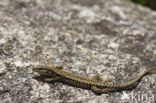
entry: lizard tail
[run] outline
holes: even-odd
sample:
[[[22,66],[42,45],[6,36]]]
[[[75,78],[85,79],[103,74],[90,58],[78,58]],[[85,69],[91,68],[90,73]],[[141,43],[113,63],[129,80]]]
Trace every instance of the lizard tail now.
[[[130,81],[127,83],[119,84],[119,88],[124,88],[132,86],[140,80],[143,79],[141,78],[148,74],[155,73],[156,73],[156,68],[152,68],[154,69],[150,69],[144,72],[135,79],[131,81]]]
[[[156,68],[155,69],[151,69],[150,68],[149,73],[156,73]]]

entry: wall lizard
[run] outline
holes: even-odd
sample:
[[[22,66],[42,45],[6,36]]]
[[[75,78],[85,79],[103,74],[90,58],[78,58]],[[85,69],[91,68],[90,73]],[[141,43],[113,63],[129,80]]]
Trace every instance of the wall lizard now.
[[[123,90],[135,85],[142,77],[149,73],[156,73],[156,69],[150,69],[146,71],[141,74],[136,78],[135,79],[125,83],[114,83],[109,80],[102,80],[102,79],[99,74],[95,75],[92,79],[85,77],[72,73],[71,73],[61,70],[63,68],[60,66],[56,66],[52,65],[46,66],[40,65],[35,67],[32,69],[40,74],[40,76],[38,76],[42,81],[49,82],[60,82],[71,85],[78,87],[89,89],[91,89],[94,93],[99,94],[106,93],[114,91]],[[37,77],[36,79],[38,79]]]

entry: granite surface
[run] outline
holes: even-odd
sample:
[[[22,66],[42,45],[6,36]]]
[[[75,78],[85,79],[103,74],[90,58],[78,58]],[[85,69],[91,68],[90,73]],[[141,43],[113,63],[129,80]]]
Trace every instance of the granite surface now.
[[[49,64],[62,65],[64,70],[84,76],[92,78],[95,74],[99,73],[103,79],[113,79],[114,82],[126,82],[135,78],[139,74],[148,69],[156,67],[156,12],[144,7],[122,0],[1,0],[0,5],[0,97],[1,103],[77,103],[133,103],[131,102],[143,103],[148,102],[153,103],[156,99],[156,74],[145,76],[135,88],[129,91],[116,92],[99,95],[95,95],[92,91],[74,87],[58,83],[51,84],[39,81],[33,78],[36,73],[32,69],[33,66],[39,65],[47,65]]]

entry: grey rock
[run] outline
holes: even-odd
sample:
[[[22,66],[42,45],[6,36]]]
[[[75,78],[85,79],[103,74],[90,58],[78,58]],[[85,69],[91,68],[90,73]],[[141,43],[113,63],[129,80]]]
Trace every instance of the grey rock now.
[[[35,103],[33,102],[42,103],[69,103],[73,102],[80,103],[115,103],[124,102],[128,103],[135,102],[154,102],[153,97],[156,93],[156,75],[145,76],[139,84],[134,89],[127,91],[116,92],[99,95],[95,95],[92,91],[57,83],[52,84],[39,81],[33,78],[36,74],[32,69],[33,66],[41,64],[44,65],[53,64],[58,65],[62,65],[64,70],[92,78],[98,72],[104,80],[110,78],[115,82],[126,82],[133,79],[142,72],[150,68],[154,68],[156,64],[156,12],[144,7],[122,0],[46,0],[3,0],[0,4],[0,80],[0,103]],[[142,100],[141,96],[145,95],[147,97]]]

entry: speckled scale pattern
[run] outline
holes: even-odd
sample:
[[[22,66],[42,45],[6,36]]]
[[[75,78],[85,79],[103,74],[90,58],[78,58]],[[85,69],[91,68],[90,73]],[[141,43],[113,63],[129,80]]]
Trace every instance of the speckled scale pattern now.
[[[49,75],[50,72],[52,77],[49,78],[55,78],[60,77],[60,79],[58,79],[58,82],[66,83],[67,84],[80,87],[83,88],[91,89],[95,92],[102,93],[103,93],[120,89],[120,90],[123,89],[127,88],[134,85],[138,81],[144,76],[149,73],[152,72],[152,73],[156,73],[156,69],[150,69],[144,72],[135,79],[131,81],[124,83],[118,83],[108,82],[97,80],[92,79],[85,77],[77,75],[78,74],[71,73],[64,71],[57,67],[53,66],[37,66],[33,68],[33,70],[39,72],[41,75],[43,70],[44,70],[44,74],[46,74],[46,70],[49,77],[50,73]],[[100,91],[101,89],[101,92]]]

